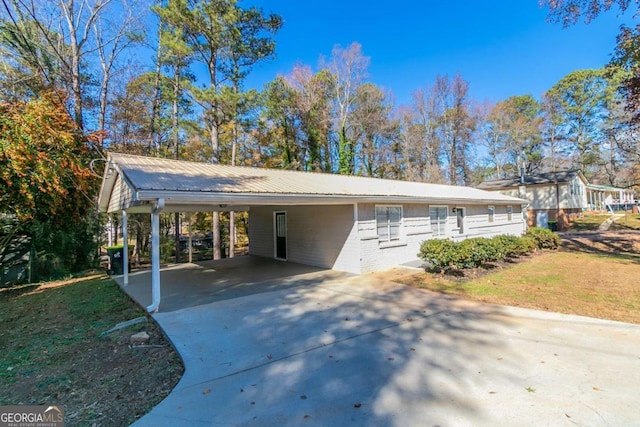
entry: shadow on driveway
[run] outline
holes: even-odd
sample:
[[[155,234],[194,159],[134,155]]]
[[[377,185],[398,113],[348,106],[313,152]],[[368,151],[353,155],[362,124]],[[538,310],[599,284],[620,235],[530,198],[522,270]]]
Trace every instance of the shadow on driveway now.
[[[274,277],[247,289],[228,282],[219,286],[212,302],[154,315],[184,359],[186,372],[168,398],[135,424],[139,426],[180,426],[239,425],[246,426],[376,426],[469,425],[479,426],[544,425],[632,425],[640,416],[634,395],[640,376],[640,327],[634,325],[469,302],[419,290],[369,276],[352,276],[326,271],[311,271],[303,274]]]

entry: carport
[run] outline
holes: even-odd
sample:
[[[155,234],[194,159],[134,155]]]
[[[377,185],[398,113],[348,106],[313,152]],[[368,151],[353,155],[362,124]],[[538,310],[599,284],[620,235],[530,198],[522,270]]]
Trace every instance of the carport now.
[[[290,176],[280,176],[283,171],[176,161],[116,153],[109,153],[99,194],[98,207],[101,212],[122,212],[122,238],[125,246],[123,264],[128,266],[127,231],[127,218],[129,213],[149,213],[151,217],[151,303],[145,307],[150,312],[157,312],[161,301],[159,218],[160,213],[249,211],[252,207],[269,206],[343,205],[352,203],[352,197],[325,195],[317,191],[309,191],[306,186],[292,180]],[[122,279],[123,286],[128,286],[130,281],[129,269],[125,268]],[[202,262],[195,270],[204,268]],[[308,271],[320,270],[312,267]],[[150,274],[142,274],[145,279]],[[278,253],[273,257],[279,259]],[[168,269],[164,274],[170,274]]]
[[[162,268],[163,284],[162,314],[242,297],[304,286],[316,285],[328,280],[345,279],[353,275],[349,274],[291,262],[285,263],[273,259],[248,255],[239,257],[172,265]],[[126,292],[142,306],[147,306],[153,301],[149,282],[150,270],[139,270],[129,275]],[[123,284],[124,277],[117,277],[116,280]]]
[[[524,200],[466,187],[442,185],[361,177],[180,161],[115,153],[109,153],[97,204],[101,212],[122,212],[123,244],[129,239],[126,233],[128,213],[147,213],[151,215],[151,304],[146,307],[149,312],[157,312],[160,302],[160,259],[159,216],[160,212],[173,213],[239,211],[250,211],[250,254],[358,274],[387,268],[415,259],[421,242],[433,236],[430,206],[438,206],[449,225],[450,237],[458,239],[476,235],[521,234],[525,224],[517,213]],[[503,216],[501,221],[488,221],[487,209]],[[128,265],[128,249],[124,248],[123,264]],[[125,267],[123,281],[128,286],[129,274]],[[447,229],[444,223],[440,234]]]

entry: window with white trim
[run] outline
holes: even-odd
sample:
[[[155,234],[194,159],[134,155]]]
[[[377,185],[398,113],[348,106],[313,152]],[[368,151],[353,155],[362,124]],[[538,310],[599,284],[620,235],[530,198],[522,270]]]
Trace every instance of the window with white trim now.
[[[400,240],[402,213],[402,206],[375,206],[378,239],[380,243],[396,241]]]
[[[435,237],[446,237],[446,227],[448,212],[448,206],[430,206],[429,209],[430,222],[431,226],[432,234]]]
[[[513,208],[512,206],[508,206],[506,207],[507,219],[508,221],[512,221],[513,215]]]
[[[495,208],[494,206],[488,206],[488,222],[494,222]]]

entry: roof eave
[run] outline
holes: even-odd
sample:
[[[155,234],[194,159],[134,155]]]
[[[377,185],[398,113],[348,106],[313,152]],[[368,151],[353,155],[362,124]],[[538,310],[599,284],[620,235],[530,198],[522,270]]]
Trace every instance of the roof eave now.
[[[246,193],[192,192],[164,190],[138,190],[136,199],[142,202],[164,199],[166,203],[181,204],[199,204],[248,205],[285,205],[289,204],[328,205],[359,203],[435,203],[476,205],[481,204],[528,204],[526,200],[506,196],[497,198],[490,197],[486,198],[469,197],[465,198],[442,198],[419,196],[385,195],[340,195],[322,194]]]

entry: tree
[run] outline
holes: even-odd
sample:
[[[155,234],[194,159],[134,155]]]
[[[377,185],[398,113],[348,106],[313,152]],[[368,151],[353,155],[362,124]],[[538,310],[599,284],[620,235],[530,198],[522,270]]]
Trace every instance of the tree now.
[[[457,75],[452,79],[446,76],[436,76],[435,95],[440,111],[438,119],[438,135],[441,141],[443,152],[447,160],[448,176],[449,183],[455,185],[468,185],[470,181],[470,153],[472,138],[476,125],[476,120],[472,115],[468,97],[469,83]]]
[[[530,95],[513,96],[495,105],[487,117],[486,128],[486,136],[489,142],[489,151],[494,160],[498,176],[502,177],[517,174],[523,162],[527,173],[533,173],[541,168],[543,160],[541,126],[542,121],[540,104]]]
[[[436,183],[444,183],[443,162],[444,155],[442,149],[442,142],[437,133],[439,126],[439,118],[442,112],[439,107],[435,85],[425,89],[418,89],[412,95],[412,102],[410,106],[399,110],[402,124],[402,137],[404,145],[405,179],[416,181],[420,181]]]
[[[543,131],[542,133],[543,141],[546,151],[544,166],[547,170],[556,171],[560,169],[562,159],[562,152],[566,151],[565,147],[565,142],[562,137],[562,132],[563,118],[561,112],[561,106],[558,100],[552,94],[545,93],[541,104],[543,121]]]
[[[66,89],[66,83],[60,70],[61,66],[54,53],[46,42],[46,38],[41,36],[39,26],[32,20],[18,21],[13,21],[9,19],[2,19],[0,23],[0,47],[1,79],[3,99],[13,102],[25,101],[44,92],[55,90],[55,88]],[[61,45],[60,50],[65,48]]]
[[[590,178],[597,171],[597,167],[601,161],[599,147],[599,143],[603,140],[602,128],[608,113],[608,109],[612,92],[609,89],[609,84],[604,70],[580,70],[571,73],[563,78],[550,89],[545,96],[552,102],[556,103],[558,113],[562,119],[562,125],[560,129],[562,139],[566,141],[569,152],[565,153],[572,158],[572,166],[581,170]]]
[[[92,232],[96,232],[93,206],[99,180],[92,176],[88,168],[89,154],[86,144],[77,127],[55,95],[47,94],[35,101],[0,104],[0,215],[3,219],[14,218],[18,220],[12,231],[3,230],[3,235],[11,235],[13,240],[28,240],[36,258],[41,263],[54,257],[66,272],[88,267],[96,245]],[[8,241],[0,249],[0,257],[7,256]]]
[[[609,65],[613,67],[616,74],[616,69],[621,69],[627,72],[619,87],[621,92],[625,99],[625,109],[631,113],[627,119],[629,124],[636,128],[640,123],[640,24],[632,28],[622,25],[616,40],[616,47]],[[640,0],[540,0],[541,6],[549,8],[549,19],[553,22],[560,22],[565,27],[576,24],[582,18],[587,25],[601,13],[610,11],[616,5],[622,14],[634,9],[634,18],[638,17]]]
[[[240,88],[240,82],[254,63],[269,56],[273,53],[273,44],[269,37],[263,37],[263,33],[276,32],[282,21],[275,15],[266,18],[259,8],[243,9],[238,6],[235,0],[168,0],[164,6],[156,9],[163,20],[170,28],[182,30],[194,55],[194,59],[204,65],[208,80],[204,87],[191,86],[192,96],[203,110],[205,122],[208,128],[211,148],[211,163],[220,163],[220,131],[225,124],[232,122],[238,106],[237,94]],[[212,219],[214,259],[220,258],[219,213],[215,212]],[[229,91],[229,82],[233,89]]]
[[[223,65],[223,71],[230,77],[232,84],[232,91],[228,96],[226,102],[231,104],[232,134],[231,165],[235,165],[241,117],[252,104],[251,100],[258,98],[254,90],[243,94],[242,84],[254,64],[273,55],[275,51],[275,43],[270,35],[276,33],[282,25],[282,20],[280,16],[273,14],[266,17],[258,7],[247,9],[235,8],[228,37],[229,49],[229,58]],[[234,257],[235,239],[236,232],[235,221],[235,212],[231,211],[229,215],[229,257]]]
[[[549,19],[553,22],[560,22],[566,27],[577,23],[582,18],[587,24],[597,17],[600,13],[609,11],[612,7],[617,6],[623,12],[632,7],[640,4],[640,0],[539,0],[541,7],[549,7]]]
[[[370,61],[369,57],[363,56],[361,44],[355,42],[346,48],[337,45],[333,48],[330,60],[322,67],[328,70],[333,78],[334,100],[337,108],[338,148],[338,174],[353,174],[355,170],[355,142],[348,135],[349,118],[352,112],[352,107],[357,95],[357,91],[366,76],[366,71]]]
[[[6,44],[5,48],[12,50],[20,57],[20,62],[35,70],[49,92],[62,89],[71,96],[67,99],[68,107],[79,129],[85,132],[86,110],[97,100],[104,99],[106,103],[101,106],[105,108],[108,95],[108,83],[118,56],[140,38],[140,34],[132,27],[143,20],[131,18],[127,11],[128,7],[125,0],[58,0],[54,1],[38,0],[33,1],[19,0],[3,1],[4,27],[11,29],[13,42]],[[94,77],[102,73],[102,81],[98,86]],[[146,9],[143,4],[136,2],[138,12]],[[93,64],[100,64],[100,71],[92,68]],[[96,86],[102,87],[96,94]]]
[[[321,70],[314,74],[310,67],[297,65],[286,78],[286,82],[295,92],[295,106],[301,134],[299,143],[302,151],[303,170],[334,172],[334,153],[332,149],[330,137],[332,118],[331,102],[333,89],[333,75],[327,70]]]
[[[118,58],[128,49],[140,45],[144,38],[144,32],[139,23],[144,20],[139,8],[137,13],[128,3],[122,0],[116,23],[116,17],[99,16],[91,23],[96,43],[96,48],[100,64],[101,77],[100,81],[98,123],[99,147],[103,148],[104,139],[106,135],[106,128],[107,110],[110,104],[112,77],[117,65]]]
[[[393,107],[388,95],[373,83],[365,83],[358,88],[354,103],[353,114],[353,133],[355,141],[359,143],[359,150],[355,150],[361,157],[357,164],[359,168],[358,173],[372,177],[387,178],[395,175],[396,165],[389,161],[394,158],[391,153],[394,148],[394,141],[398,139],[399,129],[398,122],[392,119],[391,115]]]
[[[136,74],[123,84],[123,90],[116,94],[112,100],[109,112],[109,149],[122,152],[143,155],[149,155],[153,152],[150,147],[149,135],[152,119],[154,123],[154,132],[158,134],[158,141],[167,140],[170,134],[172,94],[170,78],[163,75],[159,77],[157,108],[156,103],[156,75],[154,71],[145,73]],[[155,115],[149,113],[156,110]]]
[[[275,149],[269,157],[274,158],[280,158],[280,166],[287,169],[300,169],[304,163],[301,157],[301,147],[299,139],[300,128],[299,123],[299,113],[296,103],[298,94],[287,82],[284,77],[279,76],[265,86],[264,96],[265,102],[264,116],[270,123],[268,134],[273,143],[272,149]]]

